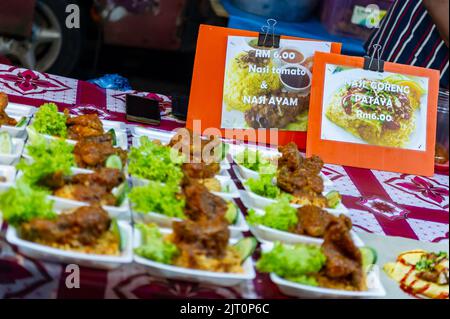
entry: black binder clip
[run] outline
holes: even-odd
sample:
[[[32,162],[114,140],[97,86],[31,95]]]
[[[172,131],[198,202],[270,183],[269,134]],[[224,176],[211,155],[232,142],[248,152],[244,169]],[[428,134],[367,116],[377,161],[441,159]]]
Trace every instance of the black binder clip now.
[[[382,46],[378,44],[373,45],[374,50],[372,56],[366,56],[364,59],[364,69],[376,72],[384,72],[384,63],[385,63],[381,58],[381,50]],[[377,58],[374,57],[377,56]]]
[[[278,22],[274,19],[268,19],[267,21],[267,25],[262,27],[262,34],[261,32],[259,33],[258,42],[258,46],[268,48],[279,48],[280,46],[280,42],[281,36],[275,34],[275,26]]]

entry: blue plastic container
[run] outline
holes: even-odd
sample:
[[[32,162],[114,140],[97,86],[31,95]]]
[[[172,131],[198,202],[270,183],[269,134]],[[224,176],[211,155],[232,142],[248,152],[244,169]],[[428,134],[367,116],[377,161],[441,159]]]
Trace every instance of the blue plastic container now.
[[[273,18],[281,21],[298,22],[303,21],[309,18],[316,7],[320,0],[231,0],[231,3],[240,9],[249,13],[269,18]]]

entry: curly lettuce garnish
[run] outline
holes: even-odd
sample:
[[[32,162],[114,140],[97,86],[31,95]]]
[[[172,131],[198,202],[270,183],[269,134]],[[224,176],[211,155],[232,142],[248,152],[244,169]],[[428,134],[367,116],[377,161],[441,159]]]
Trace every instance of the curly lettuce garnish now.
[[[184,211],[185,203],[184,199],[180,198],[178,186],[171,184],[163,184],[156,182],[149,182],[147,186],[136,187],[131,190],[129,197],[135,211],[145,214],[151,212],[157,213],[172,217],[184,219],[185,218]]]
[[[270,174],[271,175],[261,175],[259,179],[255,179],[251,178],[247,180],[245,184],[249,187],[251,191],[258,195],[269,198],[274,199],[280,196],[281,190],[273,182],[274,175]]]
[[[67,175],[70,175],[72,166],[75,166],[75,161],[73,153],[74,146],[67,143],[61,140],[46,141],[43,137],[34,137],[31,144],[27,147],[28,153],[33,159],[33,163],[27,164],[25,160],[21,160],[17,166],[17,168],[23,172],[22,180],[32,186],[37,186],[42,179],[57,172],[61,172]]]
[[[248,169],[264,174],[274,174],[278,168],[271,163],[269,159],[265,158],[260,151],[256,150],[256,151],[246,148],[244,151],[236,155],[235,159],[237,163],[243,166]]]
[[[58,113],[58,108],[56,104],[52,103],[48,103],[41,105],[34,117],[34,121],[32,126],[38,133],[65,138],[67,137],[67,129],[66,122],[67,118],[65,114]]]
[[[176,151],[169,147],[155,143],[144,136],[140,138],[140,146],[131,148],[129,156],[129,173],[134,176],[139,178],[166,183],[173,183],[178,184],[183,176],[181,165],[183,162],[183,157],[179,155]]]
[[[10,224],[14,226],[18,226],[35,218],[52,219],[56,217],[56,215],[53,210],[53,202],[47,199],[47,195],[50,195],[46,191],[38,190],[32,188],[28,185],[22,182],[18,182],[16,187],[8,190],[0,194],[0,210],[3,214],[4,219]]]
[[[166,264],[172,264],[175,257],[179,255],[179,251],[177,247],[172,243],[165,241],[163,236],[156,225],[137,224],[136,227],[141,233],[141,246],[135,248],[135,253],[140,256],[147,259]]]
[[[274,273],[287,280],[303,284],[314,286],[318,286],[318,282],[314,277],[324,266],[326,262],[326,257],[322,252],[320,246],[299,244],[294,246],[284,245],[278,242],[274,244],[274,248],[269,252],[263,253],[259,261],[257,262],[256,267],[260,272],[270,273]]]
[[[264,226],[283,231],[289,231],[298,224],[297,210],[290,205],[288,198],[282,198],[277,202],[270,205],[265,208],[265,215],[258,215],[253,209],[249,210],[247,220],[249,224],[254,225],[264,225]]]

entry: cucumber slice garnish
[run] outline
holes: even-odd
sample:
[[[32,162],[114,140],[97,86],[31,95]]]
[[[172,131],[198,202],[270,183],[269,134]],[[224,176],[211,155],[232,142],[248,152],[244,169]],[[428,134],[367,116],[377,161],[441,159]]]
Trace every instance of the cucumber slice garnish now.
[[[0,132],[0,154],[12,154],[13,150],[13,146],[12,139],[8,132],[4,131],[2,132]]]
[[[126,181],[123,183],[117,188],[116,193],[116,206],[121,206],[126,199],[129,192],[130,192],[130,188],[128,182]]]
[[[117,236],[119,244],[119,248],[121,252],[122,251],[125,249],[125,239],[122,235],[118,223],[117,219],[112,219],[110,230],[115,236]]]
[[[249,237],[242,239],[234,245],[235,249],[237,250],[241,257],[241,262],[244,263],[254,252],[257,246],[257,240],[253,237]]]
[[[222,143],[221,146],[222,146],[221,149],[221,160],[224,160],[226,157],[229,151],[230,145],[225,143]]]
[[[225,215],[225,219],[229,222],[230,225],[235,225],[237,222],[239,214],[238,213],[238,207],[232,202],[228,202],[228,209]]]
[[[336,208],[341,202],[342,198],[339,192],[335,191],[332,191],[327,194],[326,193],[326,197],[329,209],[330,208]]]
[[[23,117],[17,122],[16,127],[21,127],[25,126],[27,122],[27,118],[25,117]]]
[[[110,155],[107,159],[105,165],[107,168],[111,168],[115,169],[122,170],[123,167],[121,158],[117,155],[113,154],[115,155]]]
[[[112,136],[112,140],[113,146],[116,146],[117,144],[117,138],[116,133],[114,129],[111,129],[106,132]]]
[[[362,256],[362,260],[364,269],[368,267],[369,266],[376,264],[377,260],[377,253],[373,248],[369,247],[361,247],[360,249]]]

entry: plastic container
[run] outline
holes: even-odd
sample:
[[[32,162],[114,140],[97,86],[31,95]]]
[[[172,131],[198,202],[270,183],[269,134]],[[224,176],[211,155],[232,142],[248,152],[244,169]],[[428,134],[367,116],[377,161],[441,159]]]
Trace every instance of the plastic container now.
[[[319,0],[262,0],[231,0],[231,3],[240,9],[249,13],[269,18],[273,18],[279,21],[299,22],[308,19],[318,4]]]
[[[435,160],[436,170],[446,172],[448,172],[449,168],[449,91],[441,90],[439,94],[438,107],[436,139],[436,151]]]
[[[390,8],[394,2],[394,0],[322,0],[321,17],[322,23],[330,33],[364,40],[368,39],[371,34],[379,24],[382,19]]]

